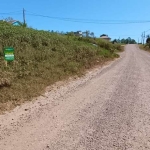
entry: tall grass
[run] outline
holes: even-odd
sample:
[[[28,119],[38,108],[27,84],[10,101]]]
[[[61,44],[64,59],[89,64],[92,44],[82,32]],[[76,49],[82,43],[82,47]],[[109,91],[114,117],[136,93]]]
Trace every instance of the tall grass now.
[[[110,43],[96,39],[87,38],[69,37],[66,35],[62,35],[55,33],[51,33],[47,31],[40,31],[28,28],[19,27],[10,25],[5,22],[0,22],[0,85],[0,110],[3,111],[15,106],[23,102],[41,94],[43,92],[45,87],[54,83],[57,81],[65,79],[71,75],[80,74],[86,69],[89,68],[98,62],[103,62],[111,58],[117,57],[117,54],[114,53],[115,50],[121,50],[121,47],[118,45],[114,45]],[[8,46],[15,48],[15,62],[9,62],[7,68],[5,65],[3,53],[3,47]],[[11,105],[6,105],[9,103]],[[96,46],[92,44],[98,45]]]

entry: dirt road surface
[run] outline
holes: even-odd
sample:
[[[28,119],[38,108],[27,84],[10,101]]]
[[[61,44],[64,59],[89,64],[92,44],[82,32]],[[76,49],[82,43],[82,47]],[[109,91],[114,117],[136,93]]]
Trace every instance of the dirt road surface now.
[[[101,68],[97,68],[89,72],[83,77],[72,81],[64,85],[60,85],[52,90],[48,89],[45,95],[38,97],[36,101],[25,104],[9,113],[0,116],[0,150],[150,150],[150,54],[139,49],[137,45],[127,45],[124,51],[119,59],[105,67]]]

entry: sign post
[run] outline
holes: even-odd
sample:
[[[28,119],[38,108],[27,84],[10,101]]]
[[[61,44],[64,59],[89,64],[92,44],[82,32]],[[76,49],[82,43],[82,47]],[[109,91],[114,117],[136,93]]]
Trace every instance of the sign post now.
[[[14,61],[14,48],[12,47],[5,47],[4,50],[4,57],[6,66],[7,68],[7,62]]]

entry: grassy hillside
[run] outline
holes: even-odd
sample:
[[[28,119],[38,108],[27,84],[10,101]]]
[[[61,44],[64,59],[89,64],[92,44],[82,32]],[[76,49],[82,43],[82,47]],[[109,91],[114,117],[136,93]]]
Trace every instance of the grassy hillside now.
[[[147,51],[149,51],[150,53],[150,49],[148,44],[143,45],[141,44],[139,45],[140,49]]]
[[[17,27],[10,25],[5,22],[0,22],[0,85],[0,112],[11,108],[23,102],[41,94],[44,90],[46,86],[50,85],[59,80],[63,80],[72,75],[80,75],[84,70],[89,68],[98,63],[102,63],[110,59],[112,59],[119,56],[114,52],[121,49],[120,45],[116,45],[102,41],[98,39],[84,38],[80,38],[72,36],[62,35],[56,33],[52,33],[45,31],[40,31],[28,28]],[[7,68],[5,65],[3,53],[3,47],[10,46],[15,48],[15,62],[9,62]],[[92,44],[98,45],[96,46]]]

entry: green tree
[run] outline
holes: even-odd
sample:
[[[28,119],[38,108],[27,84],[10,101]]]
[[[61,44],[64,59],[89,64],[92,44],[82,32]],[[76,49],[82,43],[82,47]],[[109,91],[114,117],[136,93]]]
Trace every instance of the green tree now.
[[[150,43],[150,35],[147,35],[146,43],[148,43],[146,44]]]
[[[8,17],[4,19],[6,22],[11,22],[15,20],[11,17]]]
[[[90,31],[88,30],[85,31],[86,37],[89,37],[90,33]]]
[[[90,35],[93,39],[94,37],[94,32],[91,32]]]
[[[136,41],[133,39],[129,37],[127,39],[123,39],[125,38],[121,39],[120,43],[125,44],[136,44]]]
[[[150,35],[147,35],[146,43],[149,47],[150,49]]]
[[[114,39],[112,42],[113,44],[118,43],[117,39]]]

